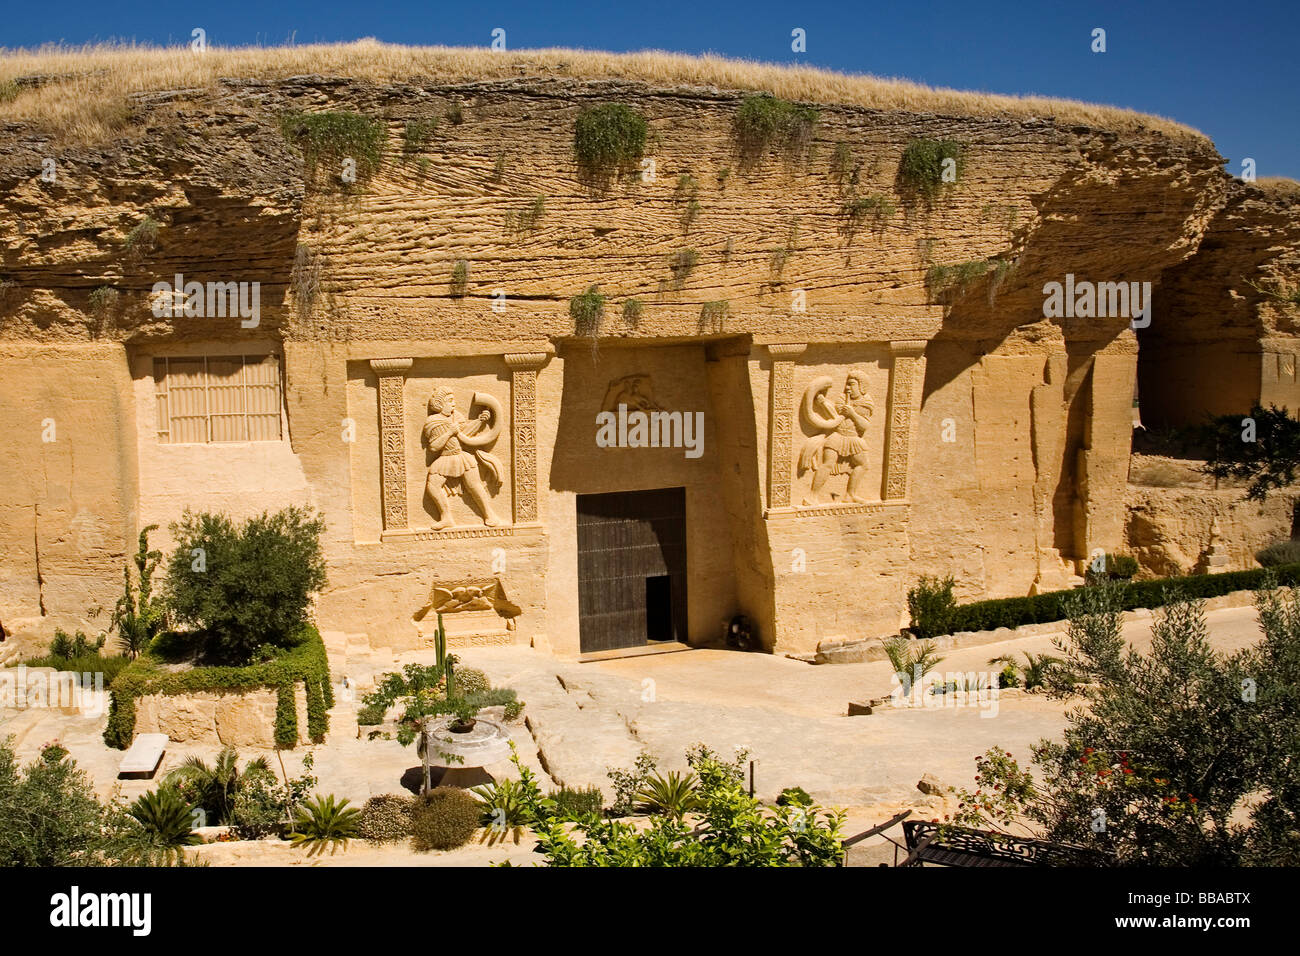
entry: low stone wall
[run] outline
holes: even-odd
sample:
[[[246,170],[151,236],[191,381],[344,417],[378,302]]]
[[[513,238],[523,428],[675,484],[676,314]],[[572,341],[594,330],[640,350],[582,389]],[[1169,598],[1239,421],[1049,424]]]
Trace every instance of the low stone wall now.
[[[136,699],[136,733],[164,733],[171,741],[200,743],[273,750],[277,696],[273,688],[260,688],[244,692],[202,692],[174,695],[147,695]],[[296,687],[295,696],[300,746],[309,744],[305,690],[300,681]]]

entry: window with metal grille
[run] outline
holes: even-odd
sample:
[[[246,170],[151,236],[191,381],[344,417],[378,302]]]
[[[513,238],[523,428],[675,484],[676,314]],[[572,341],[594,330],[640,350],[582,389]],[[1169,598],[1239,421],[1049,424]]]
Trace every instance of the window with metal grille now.
[[[274,441],[282,439],[281,412],[281,383],[279,359],[276,355],[240,356],[158,357],[154,359],[158,439],[160,443],[204,443]]]

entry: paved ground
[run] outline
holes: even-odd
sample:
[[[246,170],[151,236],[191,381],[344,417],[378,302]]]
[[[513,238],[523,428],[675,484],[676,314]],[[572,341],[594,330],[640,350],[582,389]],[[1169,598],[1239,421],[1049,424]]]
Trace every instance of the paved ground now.
[[[643,749],[655,755],[664,769],[683,769],[685,748],[700,741],[727,755],[736,747],[748,748],[756,760],[756,793],[770,800],[785,786],[801,786],[824,804],[845,807],[849,813],[848,833],[859,832],[906,806],[925,819],[943,813],[944,800],[918,792],[915,784],[928,772],[947,785],[970,785],[974,757],[997,744],[1026,760],[1030,746],[1042,737],[1057,737],[1066,724],[1062,705],[1039,695],[1006,695],[996,705],[938,708],[885,706],[869,716],[845,717],[847,701],[887,696],[893,686],[888,662],[815,666],[780,657],[715,650],[699,650],[594,663],[563,662],[525,647],[471,648],[460,652],[464,664],[485,670],[495,685],[514,687],[527,703],[524,719],[508,727],[524,761],[542,774],[543,784],[598,785],[611,797],[607,768],[629,766]],[[355,733],[355,704],[342,700],[332,713],[330,740],[314,750],[319,789],[361,802],[373,794],[396,792],[419,777],[416,752],[391,740],[358,739]],[[58,739],[92,777],[102,797],[115,791],[132,798],[157,783],[114,779],[121,752],[107,750],[99,739],[105,719],[70,716],[53,710],[0,711],[0,734],[14,734],[21,759],[31,759],[47,741]],[[450,853],[414,854],[404,847],[355,846],[344,854],[310,861],[303,854],[273,843],[216,845],[202,850],[213,863],[344,865],[479,865],[508,858],[525,865],[536,860],[527,841],[520,848],[473,845]],[[1051,635],[1020,637],[1006,631],[1009,639],[947,649],[939,671],[990,671],[989,659],[1005,653],[1051,652]],[[1253,607],[1235,607],[1210,612],[1213,645],[1226,653],[1258,641],[1259,631]],[[1125,636],[1140,650],[1149,646],[1149,615],[1125,624]],[[211,759],[219,747],[171,745],[164,771],[194,752]],[[302,751],[283,755],[289,774],[299,772]],[[857,852],[862,860],[878,852],[880,842]],[[486,768],[497,776],[511,772],[507,764]],[[404,655],[397,664],[432,656]]]

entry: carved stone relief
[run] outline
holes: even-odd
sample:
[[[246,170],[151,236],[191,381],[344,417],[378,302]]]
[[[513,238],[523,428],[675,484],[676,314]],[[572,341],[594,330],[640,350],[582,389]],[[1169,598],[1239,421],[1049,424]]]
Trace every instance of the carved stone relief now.
[[[799,457],[799,475],[812,470],[813,475],[810,493],[801,504],[816,505],[825,503],[827,481],[838,475],[848,475],[842,501],[864,503],[873,499],[863,492],[867,474],[868,442],[865,437],[870,419],[874,411],[874,401],[866,390],[867,374],[859,369],[847,373],[842,396],[830,397],[835,381],[829,376],[821,376],[811,382],[805,390],[801,404],[804,420],[813,428],[821,432],[808,440]]]
[[[660,411],[665,409],[654,399],[651,376],[643,373],[628,374],[612,381],[608,384],[601,410],[617,413],[619,405],[626,405],[628,411]]]
[[[405,374],[412,364],[412,358],[398,359],[377,359],[370,362],[371,367],[378,377],[379,394],[382,491],[383,495],[383,526],[386,531],[408,528],[404,394]]]
[[[451,388],[443,387],[436,390],[428,401],[428,412],[422,432],[422,440],[432,457],[427,476],[426,493],[435,513],[433,531],[449,528],[455,525],[450,506],[450,496],[464,493],[489,528],[503,524],[492,508],[491,498],[502,482],[500,462],[488,450],[498,438],[503,422],[502,404],[492,395],[482,392],[474,392],[468,409],[482,408],[473,418],[467,418],[458,410],[455,396]]]

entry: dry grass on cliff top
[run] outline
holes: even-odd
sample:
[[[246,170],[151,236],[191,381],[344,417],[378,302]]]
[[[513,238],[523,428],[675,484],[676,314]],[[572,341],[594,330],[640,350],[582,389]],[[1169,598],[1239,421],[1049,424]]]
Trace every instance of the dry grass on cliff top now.
[[[1022,97],[936,89],[910,82],[709,56],[699,57],[662,52],[614,53],[553,49],[497,53],[484,48],[410,47],[365,40],[347,44],[270,47],[213,48],[200,55],[185,47],[162,48],[127,45],[105,45],[0,51],[0,119],[29,121],[82,144],[107,140],[129,122],[128,98],[132,93],[212,87],[220,77],[272,79],[311,74],[384,82],[428,79],[442,83],[537,76],[642,81],[656,86],[703,85],[732,90],[762,90],[787,99],[825,104],[985,117],[1040,118],[1131,133],[1156,132],[1179,138],[1205,139],[1201,133],[1177,122],[1124,109],[1042,97]],[[15,83],[20,77],[49,77],[37,87]]]

